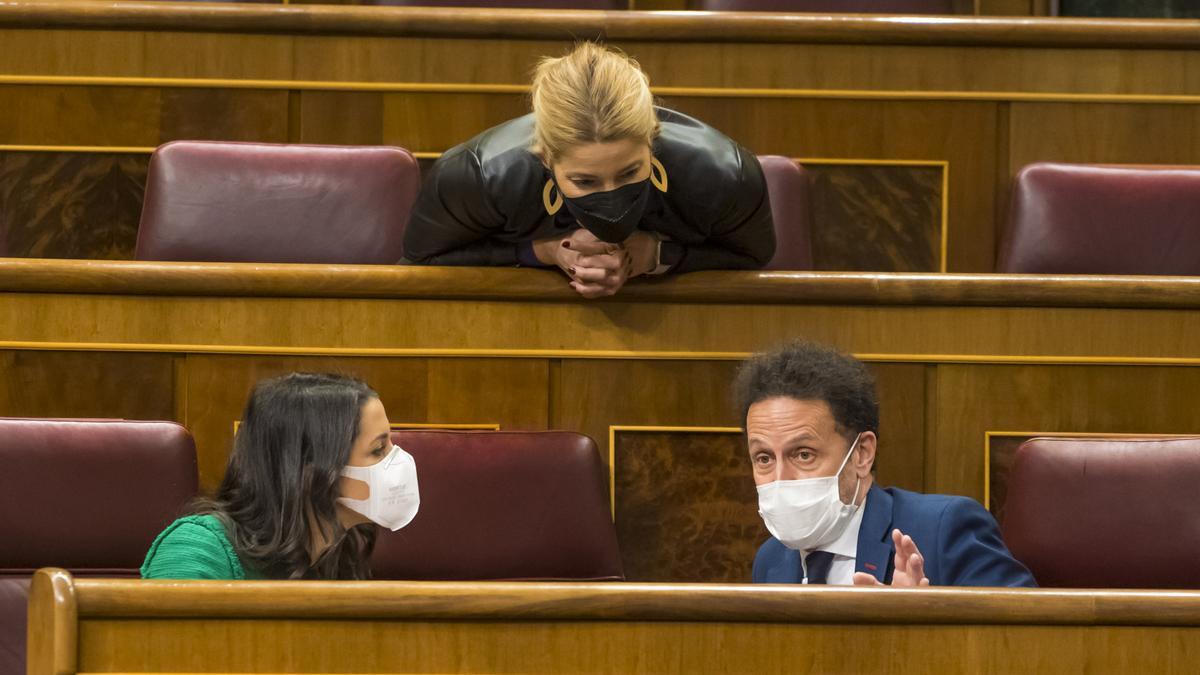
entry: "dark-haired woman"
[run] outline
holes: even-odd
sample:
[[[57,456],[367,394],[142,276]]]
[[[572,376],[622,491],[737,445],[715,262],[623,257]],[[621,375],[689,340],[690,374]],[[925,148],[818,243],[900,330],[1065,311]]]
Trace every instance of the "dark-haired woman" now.
[[[411,456],[391,443],[389,421],[377,394],[361,381],[339,376],[296,373],[258,383],[247,403],[224,478],[214,499],[199,501],[193,513],[174,522],[153,542],[141,570],[143,578],[198,579],[361,579],[369,577],[369,556],[374,544],[376,524],[396,531],[412,520],[419,506],[415,464]]]

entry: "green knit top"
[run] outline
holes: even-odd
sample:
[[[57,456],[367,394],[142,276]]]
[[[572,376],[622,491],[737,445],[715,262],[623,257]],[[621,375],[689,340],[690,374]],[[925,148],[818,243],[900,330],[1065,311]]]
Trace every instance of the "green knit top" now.
[[[225,580],[264,579],[255,570],[244,567],[220,520],[213,514],[186,516],[175,521],[159,534],[151,546],[140,570],[143,579],[200,579]]]

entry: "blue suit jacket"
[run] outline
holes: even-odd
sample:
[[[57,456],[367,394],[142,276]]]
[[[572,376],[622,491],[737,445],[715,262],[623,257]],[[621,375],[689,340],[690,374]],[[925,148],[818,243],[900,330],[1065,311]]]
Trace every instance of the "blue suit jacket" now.
[[[896,488],[881,488],[873,484],[868,493],[857,543],[856,571],[869,573],[885,583],[890,583],[894,568],[894,549],[890,533],[896,528],[912,537],[925,560],[925,572],[932,585],[1033,587],[1037,585],[1030,572],[1011,555],[1001,538],[997,524],[988,511],[972,499],[956,496],[920,494]],[[753,565],[753,581],[757,583],[799,583],[802,579],[799,551],[788,548],[772,537],[760,547]]]

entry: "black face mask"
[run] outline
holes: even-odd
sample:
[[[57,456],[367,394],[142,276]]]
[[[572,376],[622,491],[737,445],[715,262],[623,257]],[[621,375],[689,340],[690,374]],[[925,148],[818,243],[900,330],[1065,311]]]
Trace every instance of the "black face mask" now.
[[[650,184],[649,179],[626,185],[610,191],[592,193],[581,197],[572,198],[562,197],[564,203],[571,215],[584,227],[601,240],[610,243],[619,243],[625,241],[636,229],[644,213],[650,193]]]

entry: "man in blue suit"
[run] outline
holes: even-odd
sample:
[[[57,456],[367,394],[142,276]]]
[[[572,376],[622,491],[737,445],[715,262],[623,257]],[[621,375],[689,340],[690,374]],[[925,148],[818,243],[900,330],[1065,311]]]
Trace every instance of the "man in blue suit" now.
[[[878,406],[874,380],[860,361],[827,347],[800,341],[750,360],[739,373],[736,389],[743,417],[762,519],[773,536],[759,549],[753,566],[754,583],[812,583],[911,586],[1036,586],[1031,573],[1009,553],[990,514],[973,500],[964,497],[922,494],[874,485],[873,469],[878,437]]]

